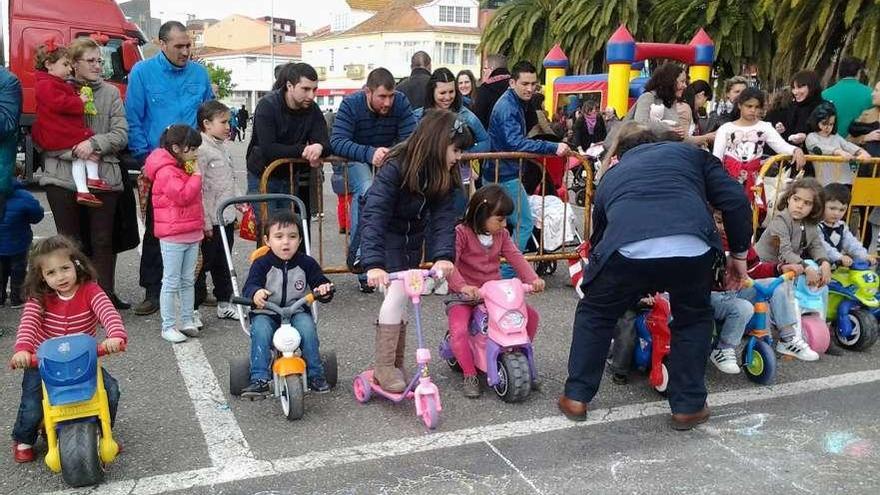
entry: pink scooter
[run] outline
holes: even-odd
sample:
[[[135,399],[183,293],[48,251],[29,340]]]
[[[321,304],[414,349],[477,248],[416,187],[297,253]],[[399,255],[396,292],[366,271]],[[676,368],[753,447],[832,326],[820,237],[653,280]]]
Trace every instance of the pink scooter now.
[[[428,429],[433,429],[439,424],[439,413],[442,409],[438,388],[432,383],[428,370],[428,364],[431,360],[431,353],[424,345],[421,325],[420,308],[420,299],[425,280],[429,277],[435,276],[434,270],[413,269],[389,274],[389,280],[402,280],[407,295],[412,302],[414,311],[418,346],[416,353],[418,368],[412,379],[404,390],[399,393],[388,392],[381,388],[373,379],[373,369],[367,370],[354,377],[353,389],[356,400],[361,403],[365,403],[370,400],[371,395],[375,393],[397,403],[401,402],[406,399],[414,399],[416,408],[416,415],[420,417]]]
[[[487,382],[504,402],[521,402],[529,396],[532,383],[536,378],[532,344],[527,333],[528,316],[525,294],[533,291],[532,286],[517,279],[487,281],[478,291],[483,301],[475,307],[470,321],[468,343],[474,358],[476,368],[487,374]],[[440,355],[454,370],[461,371],[452,349],[448,331],[439,348]]]

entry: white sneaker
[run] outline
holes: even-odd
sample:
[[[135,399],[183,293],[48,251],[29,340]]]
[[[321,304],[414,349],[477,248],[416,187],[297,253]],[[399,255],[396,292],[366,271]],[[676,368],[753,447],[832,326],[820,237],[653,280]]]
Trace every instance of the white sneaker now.
[[[715,348],[710,355],[710,360],[721,372],[728,374],[737,374],[741,372],[737,362],[736,351],[732,348]]]
[[[169,342],[174,343],[179,343],[187,341],[187,336],[173,328],[169,328],[171,329],[163,330],[161,333],[162,338]]]
[[[781,341],[777,343],[776,350],[779,354],[789,355],[801,360],[808,361],[815,361],[819,359],[819,355],[809,347],[809,345],[801,338],[796,336],[786,343]]]
[[[220,319],[231,319],[233,320],[238,319],[238,313],[236,307],[230,303],[226,302],[219,302],[217,308],[217,317]]]
[[[426,279],[425,279],[423,287],[421,293],[423,295],[427,295],[431,294],[434,289],[435,285],[435,282],[433,278],[428,278]]]
[[[198,310],[194,310],[193,313],[193,322],[196,328],[201,329],[204,325],[201,319],[200,314]]]
[[[449,292],[448,281],[444,278],[435,284],[434,294],[439,295],[447,295]]]

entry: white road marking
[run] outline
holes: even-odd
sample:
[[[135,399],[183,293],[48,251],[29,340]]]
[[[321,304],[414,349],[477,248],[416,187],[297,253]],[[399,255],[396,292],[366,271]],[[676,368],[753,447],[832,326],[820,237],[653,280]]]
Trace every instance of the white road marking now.
[[[500,452],[501,451],[488,441],[483,442],[499,457],[511,468],[532,488],[534,492],[540,495],[544,493],[540,491],[530,479],[525,476],[525,475],[516,465]]]
[[[164,474],[132,480],[125,480],[102,485],[97,489],[101,494],[147,495],[278,475],[376,460],[403,455],[564,430],[670,414],[668,405],[664,400],[590,411],[587,421],[571,422],[561,415],[477,427],[334,449],[327,451],[305,453],[299,456],[271,461],[258,461],[233,455],[251,451],[229,446],[222,455],[212,454],[212,460],[233,463],[190,471]],[[880,381],[880,369],[841,374],[766,387],[752,387],[709,395],[708,403],[714,407],[768,400]],[[214,413],[207,414],[204,404],[196,408],[204,431],[216,428],[215,424],[208,423],[212,428],[205,428],[207,419],[214,420]],[[68,490],[56,493],[67,495],[95,493],[96,488],[81,490]],[[217,431],[209,434],[215,441],[222,435]],[[225,414],[217,414],[225,421],[229,421]],[[233,426],[241,434],[236,425],[226,425],[227,430]],[[199,345],[198,353],[204,358]],[[215,388],[212,393],[222,393]]]

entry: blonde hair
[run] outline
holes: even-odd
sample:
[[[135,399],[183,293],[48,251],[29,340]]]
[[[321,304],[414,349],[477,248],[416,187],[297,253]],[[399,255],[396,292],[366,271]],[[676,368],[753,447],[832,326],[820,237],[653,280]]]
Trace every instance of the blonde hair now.
[[[82,59],[86,52],[93,49],[100,50],[100,45],[93,39],[86,37],[79,37],[71,42],[67,49],[70,58],[72,62]]]

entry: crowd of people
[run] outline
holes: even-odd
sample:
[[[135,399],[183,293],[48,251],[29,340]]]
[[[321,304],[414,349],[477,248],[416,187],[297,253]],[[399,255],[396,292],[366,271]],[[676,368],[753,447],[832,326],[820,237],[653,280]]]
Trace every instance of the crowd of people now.
[[[11,278],[9,302],[25,309],[12,363],[23,368],[42,340],[74,329],[94,334],[99,321],[107,332],[106,348],[117,351],[127,338],[118,311],[131,307],[115,293],[116,256],[141,243],[140,282],[146,296],[133,310],[138,315],[161,314],[160,337],[175,344],[199,335],[202,323],[198,308],[214,302],[219,318],[237,319],[221,241],[221,228],[232,243],[235,213],[216,214],[219,203],[242,192],[256,193],[267,166],[279,158],[302,158],[304,165],[271,176],[267,192],[289,192],[292,182],[307,207],[300,219],[284,204],[270,204],[268,218],[257,218],[264,254],[252,264],[243,293],[256,307],[251,316],[251,381],[243,395],[260,395],[268,392],[269,341],[280,320],[261,311],[267,300],[283,306],[311,290],[328,303],[333,291],[317,262],[302,250],[303,226],[315,211],[309,178],[331,154],[344,160],[333,164],[333,181],[352,240],[348,259],[364,293],[384,286],[384,299],[375,322],[375,381],[390,393],[406,386],[402,367],[407,327],[403,281],[389,281],[388,273],[431,262],[442,277],[435,290],[472,296],[484,281],[517,276],[539,291],[545,286],[522,256],[534,226],[518,160],[486,161],[479,171],[480,188],[470,188],[471,165],[460,164],[462,152],[522,152],[562,156],[603,143],[606,151],[594,200],[590,257],[575,315],[567,382],[557,405],[569,419],[583,420],[600,383],[615,326],[627,309],[656,292],[668,292],[673,315],[669,389],[673,426],[684,430],[709,418],[704,377],[708,361],[727,374],[740,371],[733,350],[742,338],[752,295],[741,286],[743,278],[804,271],[810,284],[821,288],[828,284],[831,266],[870,258],[841,219],[847,208],[853,171],[835,164],[805,162],[805,152],[852,157],[880,156],[880,83],[872,90],[857,80],[862,65],[850,58],[840,64],[840,81],[823,92],[815,72],[801,71],[792,78],[790,102],[780,98],[765,112],[765,94],[738,77],[729,80],[713,114],[703,113],[713,91],[705,81],[688,82],[685,67],[670,63],[657,67],[629,114],[621,118],[589,99],[571,117],[550,124],[540,109],[536,67],[526,60],[509,66],[503,55],[486,56],[480,85],[469,71],[432,70],[430,57],[422,51],[412,55],[412,73],[399,84],[386,68],[373,69],[363,89],[345,97],[330,126],[315,102],[319,74],[305,62],[280,66],[273,89],[255,105],[246,156],[247,184],[236,183],[228,140],[243,139],[250,117],[247,109],[232,110],[217,100],[205,68],[191,60],[192,41],[181,23],[167,22],[159,30],[160,53],[132,68],[124,104],[116,87],[101,80],[101,49],[93,39],[79,38],[66,47],[47,42],[37,50],[37,116],[33,134],[45,163],[41,179],[58,235],[32,244],[31,226],[44,216],[38,202],[19,185],[4,193],[5,214],[0,225],[1,305]],[[751,192],[766,146],[792,159],[809,177],[792,182],[763,234],[752,247],[751,209],[767,209]],[[448,310],[452,348],[465,373],[461,388],[466,397],[478,397],[481,391],[466,340],[471,304],[458,302]],[[16,462],[32,460],[38,415],[34,374],[27,374],[14,435]],[[776,350],[807,361],[819,359],[797,332],[791,302],[782,295],[770,304],[781,337]],[[301,334],[310,390],[330,390],[318,358],[319,338],[307,307],[292,317]],[[571,142],[529,138],[542,124],[571,135]],[[129,168],[143,171],[136,192],[127,179]],[[105,387],[118,400],[117,383],[105,373]],[[146,232],[138,238],[136,193]],[[538,316],[529,310],[529,336],[536,335]],[[713,321],[723,321],[719,340],[712,346]],[[72,326],[70,318],[86,315],[88,322]],[[212,274],[213,298],[208,295],[206,273]],[[726,265],[727,277],[713,277]]]

